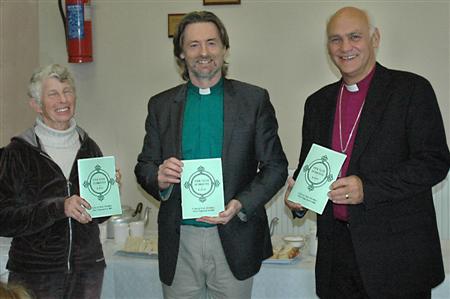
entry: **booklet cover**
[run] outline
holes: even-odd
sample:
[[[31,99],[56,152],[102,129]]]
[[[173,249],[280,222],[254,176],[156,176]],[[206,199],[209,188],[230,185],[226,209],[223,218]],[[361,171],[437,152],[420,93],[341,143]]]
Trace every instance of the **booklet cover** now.
[[[192,219],[199,218],[203,216],[217,216],[220,212],[224,211],[224,196],[223,189],[222,166],[221,158],[214,158],[212,159],[207,159],[185,160],[182,161],[184,165],[181,177],[182,215],[184,219]]]
[[[77,160],[78,166],[80,196],[88,202],[92,208],[88,212],[92,218],[102,217],[106,216],[117,215],[122,213],[120,197],[118,184],[115,179],[115,160],[113,156],[107,156],[109,157],[104,157],[81,159]]]
[[[326,148],[316,144],[313,144],[298,175],[295,183],[288,198],[290,201],[298,203],[304,207],[317,213],[322,214],[328,200],[329,185],[337,179],[342,166],[346,158],[345,154]]]

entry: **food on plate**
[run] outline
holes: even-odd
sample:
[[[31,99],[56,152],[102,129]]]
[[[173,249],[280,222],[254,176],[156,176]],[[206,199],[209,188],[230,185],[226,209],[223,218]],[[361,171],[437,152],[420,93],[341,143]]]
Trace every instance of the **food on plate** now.
[[[282,245],[274,247],[273,248],[273,256],[270,258],[275,259],[290,259],[294,258],[299,255],[300,252],[298,247],[293,247],[289,245]]]
[[[157,238],[144,239],[143,237],[129,236],[124,246],[123,250],[129,252],[149,253],[149,254],[157,252],[158,246]]]

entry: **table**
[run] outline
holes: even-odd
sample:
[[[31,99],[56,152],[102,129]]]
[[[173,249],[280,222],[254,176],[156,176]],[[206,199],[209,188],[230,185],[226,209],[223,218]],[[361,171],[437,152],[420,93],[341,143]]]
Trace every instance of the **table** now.
[[[118,248],[112,240],[107,240],[104,244],[104,251],[107,264],[102,293],[102,299],[132,299],[151,298],[157,299],[162,298],[162,290],[159,278],[158,269],[158,263],[157,259],[125,256],[119,256],[114,254]],[[287,265],[267,264],[263,264],[260,272],[255,276],[252,294],[252,298],[268,299],[289,298],[316,298],[314,286],[314,269],[315,257],[305,254],[296,263]],[[293,296],[286,295],[291,292]]]
[[[162,290],[158,273],[158,261],[154,259],[146,259],[134,257],[127,257],[114,255],[118,248],[112,240],[108,239],[103,244],[107,267],[105,273],[102,295],[102,299],[162,299]],[[304,254],[298,263],[286,265],[263,264],[259,273],[255,276],[252,294],[252,299],[310,299],[317,298],[315,294],[315,286],[314,270],[315,258],[307,254],[307,250],[303,250]],[[442,242],[446,280],[432,291],[432,299],[450,299],[450,239]],[[0,238],[0,280],[6,280],[5,270],[10,239]]]
[[[137,299],[148,298],[157,299],[162,298],[162,291],[158,274],[158,261],[155,259],[147,259],[132,257],[126,257],[114,255],[116,248],[112,240],[107,240],[104,244],[104,248],[107,265],[104,282],[102,295],[102,299]],[[315,257],[308,255],[307,250],[303,250],[304,254],[298,263],[286,265],[264,264],[259,273],[255,276],[252,294],[252,299],[289,299],[293,298],[310,299],[317,298],[315,294],[315,280],[314,273]],[[432,291],[432,299],[448,299],[450,296],[450,240],[442,242],[445,267],[446,271],[446,280]]]
[[[11,241],[11,239],[10,238],[6,238],[0,237],[0,282],[6,282],[7,280],[7,274],[6,265],[8,258],[8,254]]]

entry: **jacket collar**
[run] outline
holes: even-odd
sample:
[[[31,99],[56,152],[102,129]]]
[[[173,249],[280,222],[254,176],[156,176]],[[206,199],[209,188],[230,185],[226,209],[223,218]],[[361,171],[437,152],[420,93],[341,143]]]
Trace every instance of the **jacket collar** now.
[[[370,86],[366,98],[365,105],[363,109],[359,125],[358,126],[358,131],[353,149],[351,162],[349,168],[350,173],[352,166],[360,157],[372,136],[376,130],[384,112],[389,100],[391,90],[387,87],[390,83],[391,76],[388,70],[377,62],[376,66],[375,73]]]
[[[182,159],[182,151],[181,147],[182,141],[182,129],[184,108],[186,100],[188,84],[186,83],[181,85],[176,93],[171,104],[170,111],[170,128],[176,128],[176,131],[174,132],[174,136],[176,144],[176,151],[175,156]]]
[[[232,133],[234,128],[234,124],[238,122],[236,122],[239,102],[236,96],[236,92],[233,86],[232,81],[226,79],[224,82],[224,136],[222,152],[222,156],[225,155],[230,145]]]
[[[326,145],[331,148],[332,141],[333,127],[335,115],[336,105],[336,98],[339,91],[339,87],[341,86],[342,82],[341,80],[332,84],[325,90],[325,94],[326,102],[330,103],[318,108],[323,118],[323,125],[318,126],[317,130],[321,130],[317,136],[324,139],[318,140],[318,143]]]
[[[22,142],[24,142],[40,150],[41,152],[41,148],[39,140],[36,135],[35,130],[35,126],[34,126],[30,128],[29,128],[19,135],[12,138],[12,140],[18,140]],[[87,134],[81,127],[77,126],[75,128],[78,133],[79,134],[81,143],[82,143],[86,140],[87,136]]]

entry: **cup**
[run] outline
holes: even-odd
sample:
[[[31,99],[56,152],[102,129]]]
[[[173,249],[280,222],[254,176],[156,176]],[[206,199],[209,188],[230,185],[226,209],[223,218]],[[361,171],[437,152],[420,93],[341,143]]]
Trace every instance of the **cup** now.
[[[7,270],[2,270],[4,269],[0,270],[0,282],[6,284],[7,284],[8,280],[8,278],[9,274]],[[1,272],[4,271],[6,272]]]
[[[124,245],[129,235],[129,227],[128,223],[114,223],[114,239],[116,244],[120,245]]]
[[[104,222],[98,225],[99,227],[99,234],[100,242],[103,244],[107,237],[107,224],[108,223]]]
[[[144,221],[136,221],[134,222],[130,222],[129,226],[130,228],[130,235],[136,237],[143,237],[144,235]]]
[[[301,236],[287,236],[283,238],[285,242],[292,246],[293,247],[297,248],[301,248],[303,247],[305,243],[305,239]]]
[[[309,243],[309,254],[312,256],[316,256],[317,250],[318,241],[316,236],[311,236],[311,237],[308,243]]]

